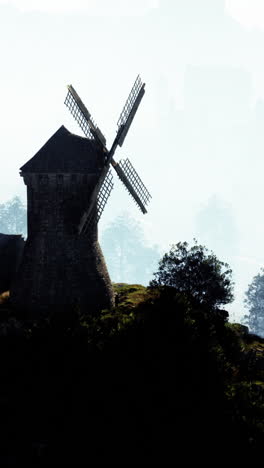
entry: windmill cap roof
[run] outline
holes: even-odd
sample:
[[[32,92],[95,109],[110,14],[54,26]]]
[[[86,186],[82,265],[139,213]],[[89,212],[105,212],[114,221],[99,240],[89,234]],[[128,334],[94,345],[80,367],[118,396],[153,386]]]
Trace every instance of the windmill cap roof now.
[[[71,133],[62,125],[33,157],[20,168],[21,173],[95,173],[99,171],[103,164],[104,156],[102,152],[96,146],[92,141],[87,138],[76,135]]]

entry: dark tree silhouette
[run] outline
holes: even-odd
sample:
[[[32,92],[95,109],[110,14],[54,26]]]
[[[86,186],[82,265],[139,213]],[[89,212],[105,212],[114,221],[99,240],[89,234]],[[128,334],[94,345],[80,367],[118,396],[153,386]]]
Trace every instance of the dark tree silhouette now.
[[[172,246],[170,251],[166,253],[159,263],[159,269],[154,275],[155,279],[150,282],[150,287],[167,286],[175,288],[179,292],[184,293],[199,303],[207,305],[212,308],[217,309],[219,305],[229,303],[234,299],[233,292],[233,283],[231,277],[232,271],[229,265],[218,260],[216,256],[205,247],[197,244],[196,239],[193,246],[189,248],[187,242],[181,242]]]
[[[245,294],[246,298],[244,302],[246,306],[249,310],[248,314],[244,316],[244,321],[249,327],[250,331],[264,337],[264,268],[261,268],[261,272],[254,277],[252,282],[249,286]]]

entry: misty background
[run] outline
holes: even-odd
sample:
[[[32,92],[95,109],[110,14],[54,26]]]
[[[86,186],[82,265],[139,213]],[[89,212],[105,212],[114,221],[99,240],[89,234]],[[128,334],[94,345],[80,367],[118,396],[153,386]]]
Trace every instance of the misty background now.
[[[236,301],[227,307],[232,321],[239,321],[245,312],[243,302],[245,290],[264,264],[262,207],[263,203],[264,99],[263,80],[264,8],[258,0],[159,0],[122,1],[110,0],[64,2],[44,0],[0,0],[1,94],[1,138],[0,205],[17,195],[26,203],[26,189],[19,175],[19,168],[38,151],[63,123],[73,133],[82,134],[63,104],[68,84],[73,84],[107,139],[108,149],[115,136],[117,120],[137,74],[146,82],[146,93],[131,127],[123,147],[117,151],[116,159],[128,157],[152,195],[148,213],[143,217],[115,176],[115,186],[99,225],[100,241],[111,224],[126,212],[130,218],[141,225],[145,247],[162,254],[179,241],[191,242],[194,237],[217,255],[220,260],[228,262],[234,272]]]

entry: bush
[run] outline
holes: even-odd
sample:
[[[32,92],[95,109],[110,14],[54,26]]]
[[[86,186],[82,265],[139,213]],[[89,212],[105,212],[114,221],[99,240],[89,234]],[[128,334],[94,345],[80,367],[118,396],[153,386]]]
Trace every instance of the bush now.
[[[186,242],[173,245],[170,251],[166,253],[159,263],[159,269],[154,275],[155,279],[150,282],[150,287],[154,287],[167,286],[175,288],[178,292],[185,294],[196,302],[202,305],[206,305],[216,310],[222,304],[226,304],[233,301],[233,283],[231,279],[232,271],[228,264],[219,261],[213,252],[209,253],[207,248],[197,244],[196,239],[194,246],[188,248],[188,243]]]

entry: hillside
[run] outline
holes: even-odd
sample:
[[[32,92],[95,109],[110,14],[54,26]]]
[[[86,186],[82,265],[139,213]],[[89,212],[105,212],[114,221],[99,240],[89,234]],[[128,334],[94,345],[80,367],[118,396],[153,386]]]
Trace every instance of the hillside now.
[[[171,288],[149,290],[139,285],[113,284],[118,299],[115,309],[111,311],[104,310],[99,317],[81,315],[76,311],[67,311],[63,317],[55,314],[49,320],[33,321],[24,316],[18,317],[12,309],[7,294],[0,304],[1,383],[0,388],[1,434],[0,460],[4,463],[36,462],[45,463],[176,463],[181,459],[183,463],[250,463],[258,461],[262,451],[264,428],[263,419],[264,371],[264,340],[248,333],[247,328],[239,324],[229,324],[226,311],[212,311],[205,307],[197,306]]]

